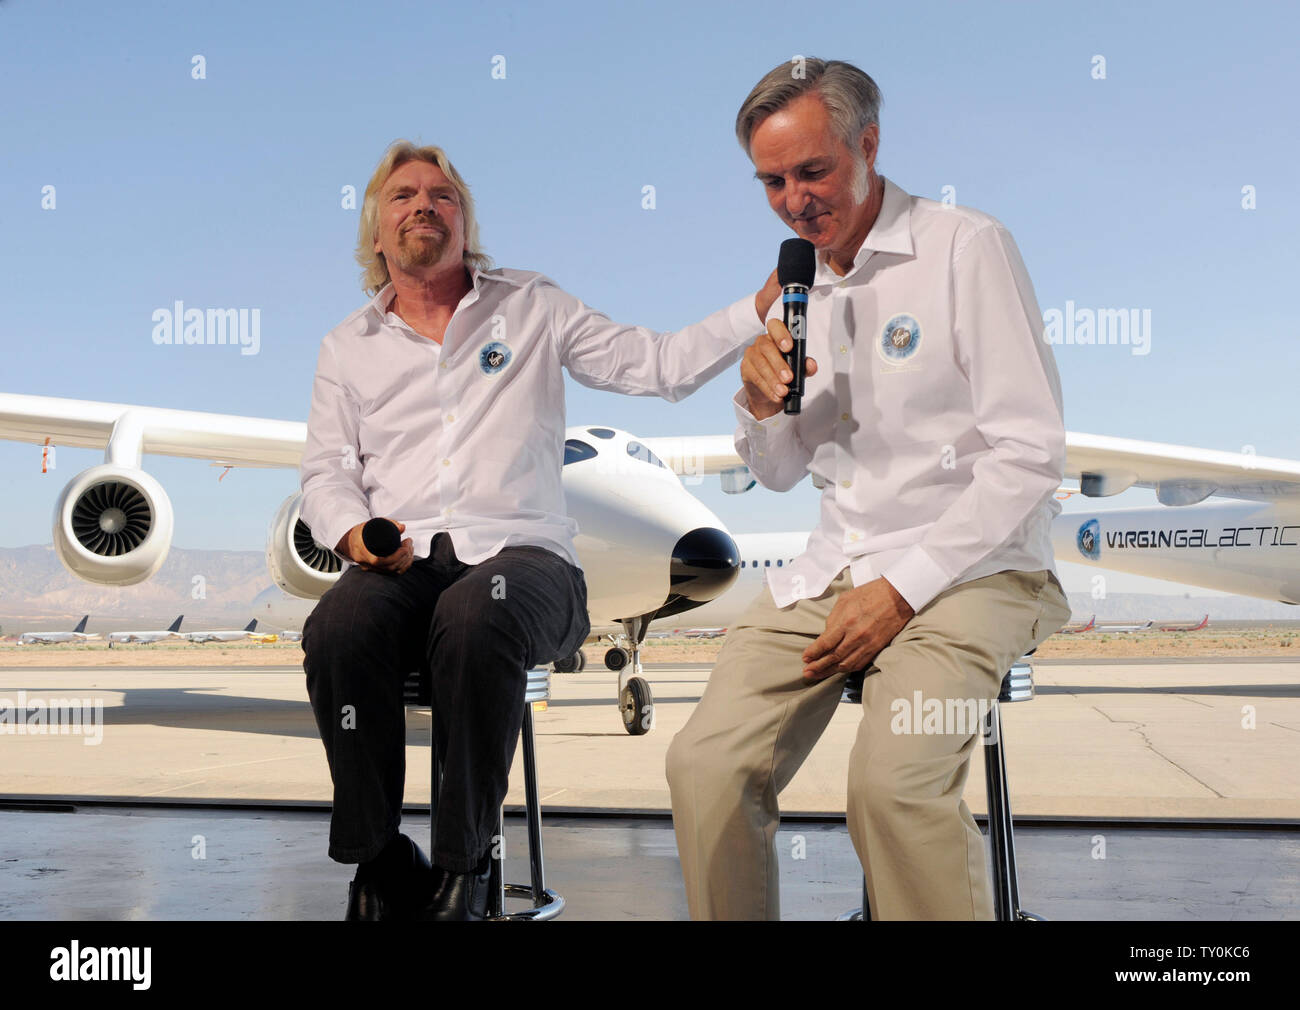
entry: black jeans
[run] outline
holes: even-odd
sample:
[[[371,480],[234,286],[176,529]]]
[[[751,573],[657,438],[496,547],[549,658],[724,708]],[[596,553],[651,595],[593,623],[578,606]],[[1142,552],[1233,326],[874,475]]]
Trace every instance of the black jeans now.
[[[526,670],[576,652],[590,631],[583,572],[544,547],[509,547],[474,567],[458,562],[447,533],[434,537],[429,558],[417,559],[403,575],[391,575],[350,567],[319,601],[304,625],[302,641],[308,690],[335,785],[328,855],[341,863],[372,860],[397,833],[401,817],[405,772],[404,679],[426,659],[431,668],[433,725],[443,769],[432,861],[447,870],[469,873],[490,848],[522,722]]]

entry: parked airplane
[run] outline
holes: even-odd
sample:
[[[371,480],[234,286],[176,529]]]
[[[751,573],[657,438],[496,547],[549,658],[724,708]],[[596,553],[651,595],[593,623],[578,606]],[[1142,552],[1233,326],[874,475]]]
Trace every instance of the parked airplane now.
[[[563,484],[571,515],[580,525],[576,546],[587,577],[593,635],[610,637],[630,658],[620,673],[620,704],[628,732],[643,732],[653,705],[639,662],[640,645],[652,621],[701,607],[691,622],[706,621],[702,606],[720,598],[740,574],[738,547],[715,516],[687,492],[675,475],[719,475],[726,493],[743,493],[756,485],[729,435],[641,439],[609,427],[573,427],[566,432]],[[1058,558],[1283,602],[1300,604],[1300,462],[1067,432],[1066,476],[1077,479],[1082,497],[1107,497],[1137,485],[1155,490],[1160,507],[1058,516],[1052,530]],[[160,484],[140,467],[143,452],[211,460],[225,466],[297,467],[305,437],[304,423],[47,397],[0,394],[0,439],[105,449],[105,462],[73,477],[58,499],[54,532],[55,551],[69,571],[92,583],[129,586],[153,576],[166,558],[172,531],[172,508]],[[297,493],[285,500],[272,525],[267,554],[273,582],[297,596],[316,599],[338,578],[342,562],[325,546],[316,544],[299,514]],[[763,560],[784,561],[796,555],[783,552]],[[707,618],[709,625],[730,626],[731,620]],[[826,475],[813,473],[814,486],[823,486]],[[1206,503],[1211,496],[1236,501]]]
[[[1300,604],[1300,461],[1069,432],[1066,437],[1065,477],[1078,481],[1081,498],[1109,497],[1133,487],[1154,489],[1159,506],[1060,514],[1051,525],[1056,560],[1074,562],[1290,604]],[[730,435],[645,439],[647,447],[681,473],[722,475],[724,492],[740,493],[754,486],[753,477],[735,452]],[[826,477],[813,473],[814,486],[822,486]],[[816,409],[805,400],[804,412]]]
[[[1100,633],[1129,633],[1148,630],[1152,628],[1154,621],[1148,621],[1144,623],[1105,623],[1095,626],[1094,630]]]
[[[1199,623],[1175,625],[1170,625],[1160,626],[1158,630],[1165,632],[1187,632],[1205,629],[1208,625],[1208,612]]]
[[[111,632],[107,635],[110,644],[123,644],[132,643],[149,644],[168,639],[184,639],[185,635],[179,632],[183,618],[181,614],[166,630],[140,631],[125,631]]]
[[[586,576],[590,617],[595,635],[618,632],[626,639],[630,661],[619,675],[619,702],[627,732],[640,735],[653,725],[653,700],[639,660],[640,645],[652,619],[686,612],[719,596],[739,574],[738,549],[723,525],[642,442],[625,432],[600,425],[567,428],[563,464],[563,485],[569,514],[580,525],[575,545]],[[173,526],[173,508],[160,483],[142,468],[143,453],[206,459],[221,465],[298,468],[307,425],[297,422],[15,394],[0,394],[0,438],[34,443],[105,449],[105,462],[72,477],[57,500],[53,535],[55,552],[68,570],[87,582],[123,586],[137,584],[157,573],[169,550]],[[300,493],[286,498],[271,523],[266,555],[273,582],[288,593],[310,600],[318,599],[340,576],[342,561],[327,546],[318,544],[299,516]]]
[[[234,630],[199,631],[185,633],[181,636],[192,642],[198,643],[219,642],[234,642],[256,637],[254,633],[258,620],[254,618],[244,629]]]
[[[1090,617],[1089,621],[1084,624],[1078,625],[1067,625],[1058,630],[1057,634],[1080,634],[1094,629],[1096,622],[1095,614]]]
[[[30,632],[21,634],[18,638],[18,644],[22,645],[33,644],[54,644],[75,641],[97,640],[101,638],[99,633],[85,633],[89,615],[87,613],[78,623],[73,630],[61,632]]]

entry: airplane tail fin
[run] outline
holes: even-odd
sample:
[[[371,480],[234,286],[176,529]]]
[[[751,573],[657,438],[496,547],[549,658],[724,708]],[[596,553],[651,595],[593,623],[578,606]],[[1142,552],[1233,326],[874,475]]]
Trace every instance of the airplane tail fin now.
[[[167,630],[174,633],[179,631],[184,614],[177,617],[177,618]]]
[[[251,632],[255,631],[257,623],[257,619],[255,617],[243,630],[246,632]]]
[[[83,633],[87,625],[89,616],[87,613],[79,622],[73,630],[74,633]]]

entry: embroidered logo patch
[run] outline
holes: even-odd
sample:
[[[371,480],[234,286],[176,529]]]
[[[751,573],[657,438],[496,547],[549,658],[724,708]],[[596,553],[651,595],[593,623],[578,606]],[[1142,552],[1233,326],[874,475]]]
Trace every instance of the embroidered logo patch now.
[[[877,344],[877,349],[883,359],[890,364],[900,364],[911,358],[918,350],[921,340],[921,328],[916,318],[908,314],[896,314],[886,323]]]
[[[1099,520],[1093,518],[1081,525],[1077,534],[1077,546],[1081,554],[1087,559],[1095,561],[1099,559],[1101,554],[1100,545]]]
[[[492,341],[484,346],[480,351],[479,358],[480,367],[484,374],[491,375],[498,373],[509,364],[512,354],[508,346],[500,341]]]

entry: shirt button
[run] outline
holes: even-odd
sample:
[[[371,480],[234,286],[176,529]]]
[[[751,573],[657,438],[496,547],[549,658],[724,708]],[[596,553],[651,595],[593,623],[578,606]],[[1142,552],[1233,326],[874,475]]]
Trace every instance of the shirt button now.
[[[440,367],[445,370],[448,366],[448,365],[446,361],[440,363]]]
[[[848,480],[841,481],[841,486],[846,489],[851,487],[852,481]]]
[[[446,420],[449,422],[454,422],[455,419],[454,414],[450,413],[446,415]]]
[[[846,412],[840,415],[840,420],[846,422],[850,420],[850,414]]]
[[[450,460],[446,458],[442,459],[442,463],[445,467],[450,465]]]
[[[841,353],[847,353],[848,347],[844,344],[839,345],[839,349]]]

